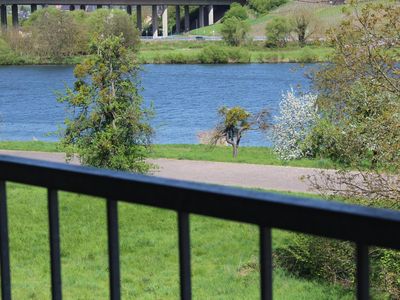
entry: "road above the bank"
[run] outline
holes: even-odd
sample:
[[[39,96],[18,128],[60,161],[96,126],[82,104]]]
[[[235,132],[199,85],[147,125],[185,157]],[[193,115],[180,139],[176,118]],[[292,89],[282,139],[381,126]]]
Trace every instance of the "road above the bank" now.
[[[310,168],[289,167],[238,163],[213,162],[207,161],[179,160],[159,158],[161,159],[149,159],[150,162],[157,166],[157,170],[153,171],[153,176],[157,176],[167,178],[214,184],[250,188],[257,188],[269,190],[297,192],[311,192],[310,185],[307,181],[300,178],[304,176],[317,174],[322,170]],[[66,154],[62,153],[4,150],[0,150],[0,154],[64,163]],[[76,159],[71,162],[73,164],[80,164]]]

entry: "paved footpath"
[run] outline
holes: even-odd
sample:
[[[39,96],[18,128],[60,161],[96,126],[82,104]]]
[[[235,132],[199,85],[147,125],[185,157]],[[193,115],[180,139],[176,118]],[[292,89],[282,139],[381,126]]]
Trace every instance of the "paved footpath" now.
[[[300,192],[310,192],[309,185],[306,181],[302,181],[300,177],[315,174],[319,169],[262,165],[237,163],[229,163],[202,161],[167,159],[151,159],[150,162],[158,166],[158,170],[152,175],[167,178],[215,184],[252,188],[258,188],[270,190]],[[65,154],[61,153],[38,152],[5,150],[0,150],[0,154],[9,155],[56,162],[65,162]],[[74,160],[72,164],[79,164],[78,160]]]

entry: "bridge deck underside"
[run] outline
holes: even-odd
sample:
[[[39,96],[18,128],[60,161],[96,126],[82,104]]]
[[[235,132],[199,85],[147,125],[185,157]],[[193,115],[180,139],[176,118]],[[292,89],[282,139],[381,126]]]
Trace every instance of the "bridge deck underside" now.
[[[0,5],[10,5],[14,4],[21,5],[29,5],[33,4],[42,5],[141,5],[145,6],[156,5],[229,5],[236,1],[230,0],[0,0]]]

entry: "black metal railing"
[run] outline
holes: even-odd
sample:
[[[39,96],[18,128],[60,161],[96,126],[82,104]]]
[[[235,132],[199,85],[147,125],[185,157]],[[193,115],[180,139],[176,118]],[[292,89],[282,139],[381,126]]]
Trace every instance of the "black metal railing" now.
[[[189,214],[196,214],[259,225],[260,249],[260,299],[272,299],[272,262],[271,227],[349,241],[356,243],[357,289],[357,299],[369,299],[369,277],[368,246],[378,246],[400,250],[400,212],[344,204],[268,193],[262,193],[232,188],[185,182],[140,175],[18,158],[0,155],[0,254],[2,299],[11,299],[11,289],[8,236],[6,181],[15,182],[48,188],[48,202],[52,299],[62,299],[58,198],[56,191],[60,190],[107,198],[110,299],[120,299],[120,271],[117,202],[121,201],[147,205],[176,211],[178,216],[178,226],[181,299],[191,299],[191,271]]]

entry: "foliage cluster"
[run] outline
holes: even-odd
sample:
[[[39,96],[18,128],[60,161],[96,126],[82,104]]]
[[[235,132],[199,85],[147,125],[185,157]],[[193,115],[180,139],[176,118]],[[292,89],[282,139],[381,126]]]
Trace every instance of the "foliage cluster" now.
[[[275,8],[280,6],[288,2],[288,0],[249,0],[249,4],[250,8],[254,10],[255,12],[260,14],[264,14],[270,11]]]
[[[235,48],[219,46],[214,45],[210,45],[202,49],[200,53],[199,58],[200,62],[206,64],[213,64],[236,63],[249,63],[251,57],[250,52],[246,49],[239,47],[235,47]]]
[[[89,36],[95,36],[104,38],[106,37],[117,36],[122,35],[124,45],[132,49],[137,50],[140,42],[139,33],[134,22],[132,17],[124,11],[119,9],[98,9],[87,15],[81,12],[83,14],[82,19],[87,25]]]
[[[139,44],[139,36],[132,19],[126,12],[119,10],[100,9],[90,13],[86,13],[82,11],[67,12],[52,8],[46,8],[35,11],[18,29],[9,29],[3,33],[3,37],[14,51],[20,55],[29,55],[46,59],[52,59],[56,61],[66,57],[83,54],[87,54],[89,47],[89,42],[92,37],[106,37],[122,34],[125,45],[136,51]]]
[[[266,47],[285,47],[287,42],[290,40],[297,41],[300,46],[304,47],[310,39],[314,33],[316,24],[313,14],[311,12],[304,9],[300,9],[292,13],[290,17],[282,16],[278,16],[274,18],[266,24],[265,31],[267,41],[266,42]]]
[[[293,28],[292,25],[288,19],[284,17],[276,17],[268,23],[267,24],[265,29],[266,33],[267,42],[266,43],[267,46],[278,47],[285,47],[289,38],[291,32]]]
[[[211,144],[215,145],[220,143],[221,139],[225,139],[228,144],[232,146],[233,150],[233,157],[236,159],[241,139],[246,131],[255,130],[266,131],[269,127],[269,112],[265,108],[256,114],[252,114],[241,107],[238,106],[230,108],[226,107],[221,107],[218,112],[221,119],[213,131],[214,135],[211,139]]]
[[[307,137],[307,142],[315,154],[336,161],[338,169],[334,175],[324,172],[308,178],[316,190],[324,194],[338,196],[348,202],[357,204],[395,209],[400,209],[400,181],[399,177],[400,165],[400,78],[399,59],[400,35],[400,6],[393,4],[372,3],[357,9],[338,27],[328,33],[335,50],[330,63],[317,71],[314,77],[315,89],[318,95],[317,102],[320,118]],[[289,268],[295,268],[300,274],[339,282],[346,285],[354,284],[354,249],[350,245],[315,237],[301,236],[296,242],[283,252],[281,263],[290,262]],[[370,252],[372,281],[375,288],[389,294],[391,298],[400,298],[400,253],[389,250],[372,248]]]
[[[91,56],[75,67],[74,73],[76,80],[73,89],[67,89],[66,95],[60,97],[59,101],[66,103],[70,109],[70,118],[65,121],[67,127],[62,132],[62,138],[61,142],[65,149],[69,158],[77,154],[83,164],[92,166],[145,173],[149,170],[150,166],[145,161],[150,145],[153,131],[149,123],[152,111],[143,107],[139,91],[137,74],[138,68],[135,59],[125,47],[122,36],[96,39],[90,45]]]
[[[231,3],[230,9],[225,13],[223,18],[224,20],[235,17],[236,18],[240,20],[244,20],[248,19],[248,13],[246,7],[243,6],[238,3],[233,3],[232,5]]]
[[[246,8],[241,5],[237,3],[233,3],[230,8],[226,13],[223,18],[223,22],[220,31],[224,41],[231,46],[239,46],[248,43],[251,39],[249,34],[250,30],[250,25],[246,21],[248,16]]]
[[[305,46],[307,42],[307,41],[313,33],[315,24],[313,24],[313,16],[311,12],[305,9],[303,9],[294,13],[291,18],[292,26],[293,30],[296,34],[296,38],[300,46]]]
[[[224,19],[221,29],[221,34],[224,40],[228,45],[233,46],[238,46],[243,45],[249,42],[251,38],[249,34],[250,30],[250,25],[246,22],[236,17],[232,17],[230,18]]]
[[[316,104],[317,96],[309,93],[298,96],[295,93],[293,89],[282,95],[282,99],[280,103],[280,115],[275,116],[271,135],[275,150],[280,158],[284,160],[298,159],[298,158],[310,156],[311,154],[305,143],[311,128],[313,128],[319,117],[317,111]]]

